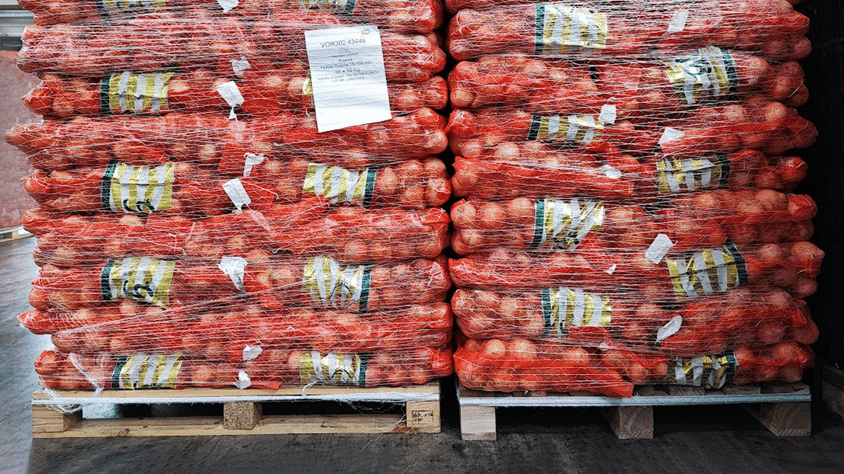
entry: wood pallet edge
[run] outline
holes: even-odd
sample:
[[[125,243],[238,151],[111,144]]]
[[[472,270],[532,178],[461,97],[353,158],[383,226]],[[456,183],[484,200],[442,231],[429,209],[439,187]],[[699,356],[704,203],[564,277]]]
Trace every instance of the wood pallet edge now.
[[[519,399],[519,404],[508,404],[506,400],[514,395],[495,392],[483,392],[467,389],[458,382],[456,387],[460,411],[461,434],[463,440],[496,440],[495,410],[500,407],[527,406],[523,400],[531,395],[520,393],[514,397]],[[782,401],[762,403],[730,401],[731,404],[740,404],[776,436],[807,436],[811,434],[811,401]],[[683,390],[685,386],[673,391],[670,386],[661,389],[645,387],[637,387],[637,396],[648,397],[709,397],[721,395],[732,396],[731,400],[744,396],[751,400],[757,395],[768,394],[794,394],[803,397],[810,396],[809,387],[802,383],[779,385],[757,385],[738,387],[729,387],[719,390]],[[662,405],[637,405],[633,406],[600,406],[602,413],[619,439],[652,439],[654,430],[653,407]],[[482,405],[464,402],[474,398],[483,398],[487,402]],[[561,401],[572,398],[564,394],[555,394],[549,398],[557,397]],[[553,407],[553,403],[538,403],[534,406]],[[569,404],[560,403],[559,407],[574,407]],[[844,396],[840,400],[844,408]]]
[[[0,230],[0,243],[10,242],[12,241],[29,237],[31,237],[34,235],[26,231],[22,226],[18,226]]]
[[[65,413],[50,405],[32,404],[32,426],[34,438],[99,437],[211,436],[224,435],[299,434],[346,433],[441,433],[441,423],[439,394],[440,386],[438,381],[418,387],[409,387],[409,393],[427,393],[436,388],[437,400],[414,400],[410,398],[402,402],[406,414],[372,414],[326,415],[320,414],[263,416],[261,401],[249,401],[209,402],[205,399],[195,398],[194,403],[221,403],[223,407],[223,417],[130,417],[110,419],[83,419],[81,411]],[[42,392],[34,392],[33,400],[44,401],[47,395]],[[365,394],[368,389],[356,389],[354,393]],[[132,403],[143,403],[144,398],[136,398]],[[105,403],[114,403],[114,399],[102,398]]]
[[[822,397],[825,405],[831,412],[835,414],[844,422],[844,391],[843,389],[828,381],[824,380],[822,386]]]

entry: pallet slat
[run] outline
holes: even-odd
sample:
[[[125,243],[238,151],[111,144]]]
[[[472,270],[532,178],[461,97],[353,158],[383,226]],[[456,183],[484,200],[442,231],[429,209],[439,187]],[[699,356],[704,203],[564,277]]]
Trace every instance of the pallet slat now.
[[[95,398],[91,392],[57,391],[53,397],[41,391],[33,393],[33,437],[39,438],[141,436],[197,436],[287,434],[356,433],[436,433],[441,431],[439,391],[439,382],[412,387],[367,389],[347,387],[311,387],[304,397],[301,389],[285,389],[278,391],[202,390],[141,390],[128,393],[119,391],[105,391]],[[103,419],[84,419],[81,412],[65,414],[58,411],[53,406],[112,404],[133,404],[150,405],[172,403],[223,404],[223,417],[154,417]],[[297,415],[263,415],[262,402],[286,402],[316,401],[359,402],[390,402],[404,404],[406,414],[362,414],[340,415],[315,414]]]
[[[8,242],[23,238],[32,237],[32,234],[27,231],[20,226],[16,227],[10,228],[0,230],[0,243]]]

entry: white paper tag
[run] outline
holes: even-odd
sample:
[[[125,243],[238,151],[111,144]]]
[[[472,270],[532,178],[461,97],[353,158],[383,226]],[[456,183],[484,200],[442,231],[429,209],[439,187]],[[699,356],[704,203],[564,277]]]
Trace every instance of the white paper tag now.
[[[229,81],[216,87],[217,92],[222,96],[228,105],[232,108],[228,119],[232,119],[236,118],[234,108],[240,105],[244,102],[244,98],[242,96],[236,83]]]
[[[249,177],[251,173],[252,168],[256,165],[261,163],[266,160],[263,154],[258,155],[248,152],[245,155],[245,161],[243,177]]]
[[[249,377],[245,371],[241,370],[238,374],[238,378],[236,382],[235,381],[235,386],[240,389],[245,389],[251,387],[251,381]]]
[[[615,271],[617,268],[617,264],[613,264],[609,269],[605,270],[605,273],[612,275]]]
[[[376,26],[361,26],[305,31],[306,46],[313,89],[313,98],[319,133],[352,126],[389,120],[391,116],[380,34]]]
[[[223,256],[217,267],[225,274],[228,275],[237,289],[244,292],[244,278],[245,268],[247,264],[247,259],[240,257],[235,257]]]
[[[644,256],[655,264],[659,264],[674,244],[667,235],[659,233],[646,251]]]
[[[622,176],[622,172],[619,170],[607,164],[602,165],[600,169],[605,173],[605,175],[611,179],[620,179]]]
[[[605,104],[602,108],[599,117],[599,121],[605,124],[611,124],[615,122],[617,117],[617,109],[616,105],[610,104]]]
[[[234,73],[238,76],[242,76],[244,71],[250,67],[250,63],[243,57],[239,60],[232,60],[231,62]]]
[[[671,19],[667,31],[668,33],[672,33],[679,32],[684,30],[689,15],[689,11],[685,9],[679,9],[675,10]]]
[[[248,361],[256,359],[263,351],[262,347],[256,346],[246,345],[243,350],[243,361]]]
[[[683,320],[680,315],[676,315],[666,324],[662,327],[659,328],[657,333],[656,342],[659,342],[675,334],[679,331],[682,326]]]
[[[677,129],[667,127],[665,130],[658,143],[662,145],[667,142],[668,142],[684,137],[685,133]]]
[[[251,204],[251,200],[238,177],[227,182],[222,185],[223,189],[230,198],[238,210],[242,210],[242,207]]]
[[[218,4],[222,7],[224,13],[227,13],[234,8],[239,4],[239,0],[217,0]]]

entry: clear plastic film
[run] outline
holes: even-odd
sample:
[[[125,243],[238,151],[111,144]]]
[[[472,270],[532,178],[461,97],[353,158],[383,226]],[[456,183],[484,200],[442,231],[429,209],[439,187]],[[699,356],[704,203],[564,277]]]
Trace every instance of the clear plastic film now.
[[[452,285],[444,252],[450,242],[450,218],[442,207],[451,196],[450,174],[439,154],[447,149],[447,117],[440,115],[448,100],[443,38],[436,32],[443,20],[444,4],[437,0],[371,0],[255,2],[250,0],[50,1],[31,0],[21,4],[35,14],[36,26],[27,27],[18,66],[42,79],[22,100],[45,120],[14,127],[4,138],[26,154],[35,171],[22,181],[40,207],[23,218],[38,240],[33,260],[41,267],[29,297],[34,309],[18,316],[19,323],[33,333],[50,335],[54,346],[34,363],[42,384],[51,389],[120,389],[209,387],[268,388],[329,384],[365,387],[423,384],[453,372],[452,342],[454,318],[447,297]]]
[[[819,336],[804,299],[815,293],[824,252],[810,242],[817,206],[809,195],[794,193],[812,162],[799,151],[813,145],[818,130],[796,111],[810,99],[800,62],[812,50],[806,34],[810,20],[792,8],[795,1],[633,1],[607,0],[554,2],[449,0],[448,51],[458,62],[448,73],[452,110],[446,131],[455,156],[452,188],[457,199],[449,207],[454,229],[449,269],[457,290],[451,299],[459,331],[454,369],[464,386],[478,390],[588,391],[613,396],[630,396],[637,384],[675,384],[717,389],[733,384],[798,381],[813,362],[811,346]]]

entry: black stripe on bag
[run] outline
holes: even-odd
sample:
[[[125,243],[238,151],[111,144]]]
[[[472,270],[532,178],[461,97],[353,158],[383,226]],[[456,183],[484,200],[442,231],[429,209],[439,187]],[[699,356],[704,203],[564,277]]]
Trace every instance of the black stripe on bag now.
[[[737,71],[735,63],[731,55],[727,50],[721,49],[721,52],[723,57],[729,84],[730,86],[729,93],[733,93],[738,83]]]
[[[534,234],[533,239],[528,248],[530,250],[536,249],[542,241],[544,230],[544,224],[545,202],[544,200],[538,200],[535,204],[535,217]]]
[[[363,205],[365,208],[369,208],[371,203],[377,172],[374,170],[367,169],[367,173],[365,185],[365,189],[363,199]]]
[[[110,100],[109,96],[110,84],[112,75],[107,75],[109,76],[104,76],[100,84],[100,115],[108,115],[113,113],[110,107]]]
[[[546,335],[550,332],[552,325],[552,308],[550,298],[550,289],[544,289],[541,293],[541,300],[543,316],[544,326],[544,330],[543,334]]]
[[[545,6],[541,3],[536,5],[535,35],[535,42],[534,55],[538,56],[543,54],[544,46],[543,41],[545,10]]]
[[[101,203],[104,210],[111,211],[110,199],[111,193],[111,188],[115,170],[116,170],[117,162],[112,162],[107,167],[102,179],[101,188]]]
[[[344,9],[344,11],[340,12],[346,15],[351,15],[353,12],[355,8],[356,4],[356,0],[348,0]]]
[[[101,292],[104,301],[111,301],[110,278],[110,273],[115,263],[114,259],[109,259],[101,274],[100,280]]]
[[[725,188],[729,186],[729,182],[731,171],[730,161],[725,153],[716,153],[717,162],[721,167],[721,175],[719,183],[719,187]]]
[[[366,387],[366,373],[368,362],[370,358],[370,354],[359,354],[360,362],[360,375],[357,384],[360,387]]]
[[[118,389],[120,386],[120,374],[123,368],[127,362],[128,358],[127,356],[119,356],[116,363],[111,379],[111,389]]]
[[[361,313],[366,312],[368,308],[368,300],[371,282],[371,274],[372,266],[368,265],[364,267],[361,288],[361,295],[360,299],[358,312]]]
[[[733,350],[728,350],[725,355],[728,364],[728,368],[725,372],[725,381],[723,386],[730,385],[734,379],[737,371],[738,363],[737,359],[734,354]]]
[[[536,116],[536,115],[531,118],[531,123],[527,139],[529,141],[533,141],[538,139],[538,134],[542,118],[541,116]]]
[[[727,250],[728,250],[735,260],[738,273],[739,281],[739,286],[747,284],[749,278],[745,260],[744,259],[739,252],[734,242],[729,241],[726,245]]]

